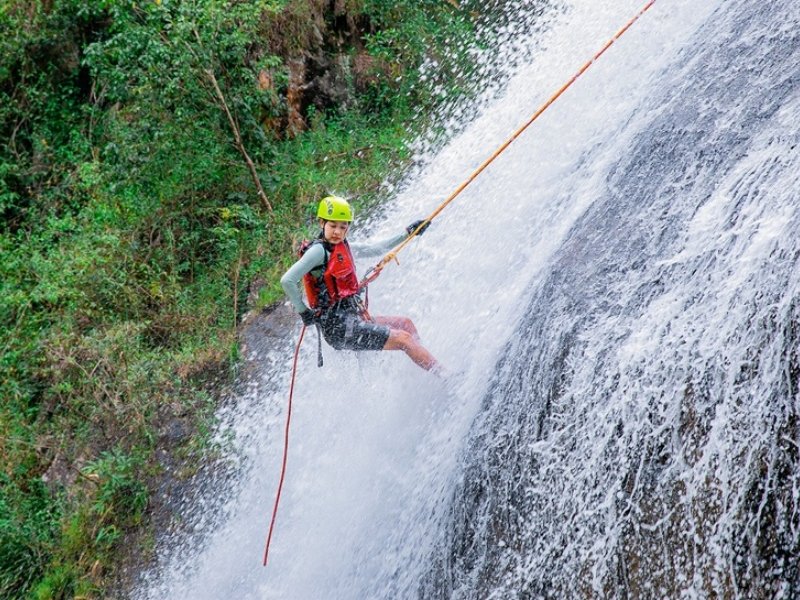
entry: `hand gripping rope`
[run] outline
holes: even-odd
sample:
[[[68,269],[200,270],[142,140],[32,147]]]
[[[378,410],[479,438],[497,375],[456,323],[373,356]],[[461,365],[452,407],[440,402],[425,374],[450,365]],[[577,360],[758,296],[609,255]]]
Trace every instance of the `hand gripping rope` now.
[[[369,270],[358,286],[362,289],[377,278],[385,266],[393,260],[399,264],[397,255],[419,232],[424,226],[431,222],[515,140],[586,71],[605,53],[607,49],[625,33],[657,0],[651,0],[632,18],[588,61],[563,85],[520,127],[458,187],[402,242],[383,257],[381,261]],[[285,476],[288,451],[289,428],[291,416],[292,401],[299,349],[306,329],[304,325],[295,352],[290,389],[285,432],[283,458],[278,488],[269,529],[263,561],[264,566],[266,566],[280,498]]]

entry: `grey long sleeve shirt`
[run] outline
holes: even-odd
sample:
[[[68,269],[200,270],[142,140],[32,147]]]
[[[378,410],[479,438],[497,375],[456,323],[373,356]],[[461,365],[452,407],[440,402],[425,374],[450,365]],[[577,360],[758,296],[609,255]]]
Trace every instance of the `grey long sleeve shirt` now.
[[[280,282],[287,296],[298,313],[302,312],[308,308],[303,299],[303,292],[301,288],[301,283],[304,275],[323,264],[325,260],[325,251],[321,244],[314,244],[306,251],[300,259],[291,266],[281,278]],[[375,256],[389,251],[406,238],[409,233],[403,233],[388,239],[375,242],[351,243],[349,245],[354,257],[364,257]]]

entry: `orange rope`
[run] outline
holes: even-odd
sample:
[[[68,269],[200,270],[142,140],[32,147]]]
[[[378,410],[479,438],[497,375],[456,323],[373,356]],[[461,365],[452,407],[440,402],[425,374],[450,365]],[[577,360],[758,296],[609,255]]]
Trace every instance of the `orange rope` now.
[[[384,267],[393,260],[397,261],[397,255],[424,226],[429,223],[496,159],[515,140],[548,108],[598,59],[602,56],[611,45],[616,41],[654,4],[656,0],[651,0],[618,31],[596,54],[580,68],[578,72],[560,88],[520,127],[487,159],[443,202],[422,222],[418,228],[396,247],[388,253],[384,257],[376,266],[369,270],[364,279],[360,284],[362,288],[377,278]]]

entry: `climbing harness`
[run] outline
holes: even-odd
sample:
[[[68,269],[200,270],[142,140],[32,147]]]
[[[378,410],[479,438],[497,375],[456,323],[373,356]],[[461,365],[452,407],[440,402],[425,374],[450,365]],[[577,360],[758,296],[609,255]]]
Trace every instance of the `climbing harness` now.
[[[357,295],[360,290],[355,268],[355,263],[347,241],[335,244],[328,243],[322,239],[318,238],[302,245],[299,252],[301,256],[314,244],[321,244],[324,251],[324,263],[319,270],[313,270],[303,276],[305,292],[312,310],[324,310],[342,300]]]
[[[398,264],[397,255],[422,229],[441,213],[444,208],[448,205],[498,157],[503,152],[585,72],[601,57],[612,44],[616,41],[654,4],[656,0],[651,0],[632,18],[587,62],[562,86],[521,126],[488,158],[460,185],[404,240],[382,258],[380,262],[367,271],[366,275],[359,285],[362,289],[376,279],[387,264],[393,260]]]
[[[435,218],[515,140],[586,71],[616,41],[657,1],[651,0],[631,19],[588,61],[560,88],[519,128],[427,217],[411,232],[409,236],[383,257],[381,261],[369,270],[362,281],[358,283],[358,290],[364,289],[379,276],[383,268],[393,260],[398,263],[397,254]],[[266,566],[280,498],[285,476],[288,452],[289,431],[294,387],[299,351],[306,328],[304,324],[295,352],[291,380],[287,413],[282,464],[278,488],[269,529],[263,561],[264,566]],[[347,213],[344,204],[340,207],[338,203],[341,199],[337,197],[329,197],[324,200],[331,200],[332,206],[331,211],[341,208],[343,220],[352,220],[352,213]],[[319,340],[318,365],[322,367],[321,336],[319,325],[317,325]]]

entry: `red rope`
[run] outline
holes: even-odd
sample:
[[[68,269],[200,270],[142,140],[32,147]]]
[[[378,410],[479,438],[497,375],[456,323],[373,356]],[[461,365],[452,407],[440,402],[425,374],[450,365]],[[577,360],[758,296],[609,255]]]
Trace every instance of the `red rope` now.
[[[285,476],[288,455],[289,435],[292,407],[293,393],[300,347],[307,327],[304,325],[301,331],[300,337],[298,341],[294,356],[290,388],[284,439],[284,446],[282,464],[278,487],[267,538],[263,560],[263,566],[267,565],[269,550],[272,537]]]

